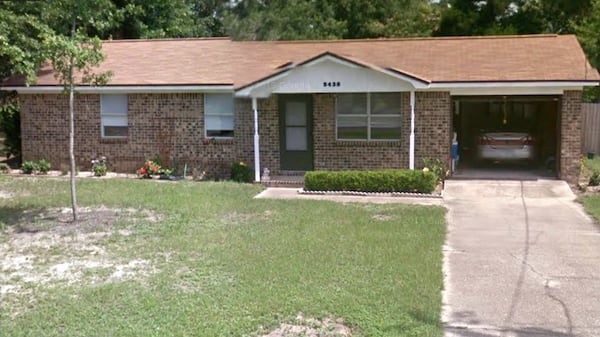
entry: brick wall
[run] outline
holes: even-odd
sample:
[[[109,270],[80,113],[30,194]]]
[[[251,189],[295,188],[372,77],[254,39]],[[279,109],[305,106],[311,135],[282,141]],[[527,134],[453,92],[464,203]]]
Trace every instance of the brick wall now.
[[[336,140],[335,99],[333,95],[319,94],[313,96],[314,112],[314,147],[315,169],[339,170],[348,169],[373,169],[396,168],[409,168],[410,105],[410,98],[408,92],[402,94],[402,133],[400,141],[346,141]],[[437,158],[447,162],[450,155],[450,96],[448,92],[416,93],[415,120],[415,164],[417,168],[423,166],[422,158]]]
[[[402,120],[403,124],[402,131],[402,136],[407,141],[354,141],[336,140],[335,96],[331,94],[315,94],[313,98],[313,132],[314,154],[314,167],[317,170],[321,169],[330,170],[365,169],[400,168],[408,167],[408,132],[409,120],[406,113],[408,104],[405,95],[403,94]]]
[[[21,121],[22,153],[24,161],[46,159],[56,168],[68,166],[68,99],[66,95],[20,95],[21,111]],[[95,119],[90,111],[99,110],[99,96],[91,95],[77,95],[75,103],[75,122],[79,132],[76,140],[91,142],[100,138],[99,112]],[[75,149],[79,151],[79,146]]]
[[[128,117],[129,133],[127,139],[102,139],[100,127],[100,96],[96,94],[77,95],[76,100],[76,152],[77,164],[81,170],[89,169],[91,160],[100,156],[107,156],[110,170],[125,172],[133,172],[142,165],[143,161],[158,155],[166,166],[182,168],[187,163],[189,175],[194,167],[226,178],[231,162],[241,160],[253,165],[253,117],[250,99],[235,99],[235,140],[205,139],[204,134],[203,95],[199,93],[180,94],[128,94]],[[336,141],[335,95],[325,94],[313,94],[313,112],[314,168],[331,170],[358,169],[408,168],[410,120],[409,93],[400,93],[402,97],[402,141]],[[21,95],[22,115],[23,160],[47,159],[57,168],[68,166],[68,101],[66,96],[51,94]],[[439,158],[445,160],[449,158],[450,120],[450,97],[448,93],[418,93],[416,105],[416,166],[421,167],[423,157]],[[277,94],[269,98],[258,100],[261,167],[270,169],[275,175],[279,170],[279,115]]]
[[[278,106],[276,96],[265,99],[258,99],[258,104],[260,155],[261,169],[268,168],[271,172],[276,173],[279,169],[279,127]],[[244,161],[254,168],[254,123],[251,99],[236,99],[236,115],[235,146],[238,160]]]
[[[577,183],[579,176],[579,162],[581,154],[582,130],[582,91],[565,91],[561,99],[560,126],[560,169],[559,178],[573,184]]]
[[[75,103],[76,127],[76,155],[78,167],[82,170],[89,169],[91,160],[100,156],[107,156],[110,170],[124,172],[133,172],[142,165],[144,160],[159,156],[166,166],[182,168],[187,163],[189,175],[194,167],[226,176],[230,163],[238,159],[240,148],[231,140],[213,140],[204,138],[203,95],[199,93],[187,93],[183,94],[128,94],[128,117],[129,133],[127,139],[102,139],[100,127],[100,96],[96,94],[77,95]],[[65,95],[45,94],[35,95],[21,95],[22,117],[23,159],[30,160],[48,159],[57,168],[68,166],[68,100]],[[236,128],[236,133],[244,134],[245,130]],[[236,103],[236,108],[244,106]]]
[[[259,100],[259,123],[260,145],[260,150],[261,168],[268,168],[273,174],[280,170],[280,145],[279,122],[278,99],[277,95],[272,95],[269,99]],[[252,152],[254,147],[250,148]]]

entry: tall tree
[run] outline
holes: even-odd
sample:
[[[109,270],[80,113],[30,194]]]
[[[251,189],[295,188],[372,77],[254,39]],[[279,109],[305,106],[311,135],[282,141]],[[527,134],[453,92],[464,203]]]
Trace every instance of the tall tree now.
[[[296,1],[274,0],[247,0],[236,2],[226,15],[224,20],[227,33],[235,39],[264,40],[324,39],[339,38],[361,38],[423,36],[429,35],[437,23],[437,16],[431,3],[427,0],[342,0],[338,1],[322,0],[300,0]]]
[[[47,0],[38,6],[40,11],[39,16],[42,21],[50,27],[58,34],[64,36],[72,36],[75,26],[75,31],[85,36],[97,36],[101,38],[105,37],[108,32],[117,25],[122,18],[122,13],[119,12],[112,0]]]
[[[194,20],[191,5],[185,0],[112,0],[114,18],[114,22],[108,21],[112,27],[100,36],[106,38],[110,37],[115,39],[132,38],[166,38],[189,37],[194,35]]]
[[[591,0],[591,8],[588,15],[582,19],[580,23],[571,22],[580,42],[588,57],[591,63],[596,69],[600,68],[600,0]],[[597,87],[587,89],[584,93],[584,98],[589,101],[593,101],[600,102],[600,86],[595,86]]]
[[[206,37],[223,36],[225,35],[225,27],[223,21],[223,16],[230,7],[230,0],[186,0],[191,11],[194,22],[192,36]]]
[[[448,36],[480,35],[501,34],[511,34],[516,32],[513,26],[507,23],[510,21],[510,17],[516,13],[515,3],[509,0],[490,0],[486,1],[470,0],[450,0],[446,8],[442,11],[439,26],[434,33],[435,35]]]
[[[343,32],[342,24],[333,19],[333,9],[323,1],[296,1],[274,0],[261,1],[257,0],[239,1],[225,13],[224,24],[228,35],[237,40],[290,40],[335,38],[340,36]]]
[[[28,83],[34,82],[37,69],[43,64],[46,58],[43,41],[51,32],[49,28],[32,15],[22,14],[17,13],[11,4],[0,2],[0,45],[0,80],[15,75],[25,75]]]
[[[412,36],[428,36],[437,24],[437,16],[433,10],[431,2],[426,0],[343,0],[335,2],[335,7],[336,19],[344,23],[346,29],[343,38],[409,37]]]
[[[448,0],[442,7],[440,26],[433,34],[446,36],[469,35],[511,34],[562,33],[573,33],[572,22],[578,22],[589,13],[590,5],[590,0],[489,0],[485,1],[473,0]]]

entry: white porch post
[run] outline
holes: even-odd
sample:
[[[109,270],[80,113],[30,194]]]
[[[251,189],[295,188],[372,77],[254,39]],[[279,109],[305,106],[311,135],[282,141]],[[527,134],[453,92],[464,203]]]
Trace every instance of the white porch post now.
[[[409,169],[414,170],[415,152],[415,136],[414,132],[415,126],[415,91],[411,89],[410,94],[410,101],[411,119],[411,123],[409,141]]]
[[[257,98],[252,96],[252,105],[254,125],[254,164],[255,182],[260,182],[260,153],[259,142],[258,123],[258,119]]]

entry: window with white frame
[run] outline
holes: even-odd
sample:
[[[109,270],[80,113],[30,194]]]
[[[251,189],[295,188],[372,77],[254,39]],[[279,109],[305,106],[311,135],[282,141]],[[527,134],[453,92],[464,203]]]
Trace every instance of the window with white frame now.
[[[101,136],[104,138],[126,138],[128,134],[128,99],[126,94],[103,94],[101,97]]]
[[[336,106],[337,140],[399,140],[401,136],[401,93],[352,93],[338,94],[336,97]]]
[[[232,138],[234,135],[234,102],[233,95],[229,93],[219,93],[217,94],[205,94],[204,108],[205,118],[205,136],[208,138]]]

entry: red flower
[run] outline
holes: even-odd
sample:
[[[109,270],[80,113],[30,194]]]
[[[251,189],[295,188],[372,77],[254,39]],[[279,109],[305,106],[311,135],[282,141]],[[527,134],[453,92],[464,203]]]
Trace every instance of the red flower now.
[[[157,167],[156,166],[152,166],[152,170],[151,171],[155,173],[156,171],[157,173]]]
[[[147,171],[146,170],[145,168],[141,168],[140,171],[140,173],[141,175],[145,175]]]
[[[151,168],[151,162],[149,161],[148,160],[145,164],[145,166],[149,168],[150,166]]]

